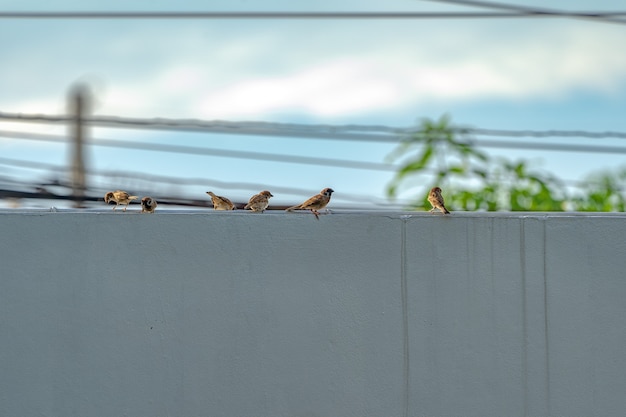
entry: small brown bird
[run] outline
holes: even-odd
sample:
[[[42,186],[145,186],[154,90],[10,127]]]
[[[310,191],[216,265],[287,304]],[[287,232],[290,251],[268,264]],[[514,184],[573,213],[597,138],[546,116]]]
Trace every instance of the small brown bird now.
[[[155,210],[157,206],[157,202],[155,199],[146,196],[141,199],[141,206],[142,208],[141,213],[154,213]]]
[[[430,190],[428,197],[428,200],[432,206],[431,212],[435,211],[435,209],[438,209],[445,214],[449,214],[450,213],[446,208],[444,203],[444,199],[442,195],[442,191],[440,187],[435,187]]]
[[[251,197],[249,201],[243,209],[250,209],[255,212],[264,212],[269,204],[269,198],[274,197],[269,191],[265,190]]]
[[[234,204],[227,198],[220,196],[215,195],[213,192],[209,191],[208,190],[207,194],[211,196],[211,199],[215,210],[234,210],[235,208]]]
[[[105,203],[109,204],[110,200],[116,203],[116,206],[113,207],[113,210],[115,210],[119,204],[125,204],[123,211],[125,211],[131,201],[137,199],[139,196],[132,196],[128,193],[120,190],[115,191],[106,193],[104,199]]]
[[[286,211],[301,210],[311,210],[311,211],[319,221],[319,210],[324,209],[330,201],[332,193],[335,191],[330,188],[324,188],[320,193],[308,199],[304,202],[302,204],[287,208]]]

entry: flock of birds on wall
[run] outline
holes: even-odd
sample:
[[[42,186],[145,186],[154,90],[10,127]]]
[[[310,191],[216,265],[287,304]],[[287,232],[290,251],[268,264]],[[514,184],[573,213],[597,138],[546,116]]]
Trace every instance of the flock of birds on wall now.
[[[320,193],[311,197],[302,203],[285,209],[290,212],[296,210],[310,210],[319,221],[319,211],[325,208],[329,203],[334,190],[330,188],[324,188]],[[115,202],[114,210],[120,205],[124,205],[123,211],[125,212],[130,202],[139,198],[138,196],[130,195],[127,191],[117,190],[115,191],[107,192],[104,197],[105,203]],[[274,196],[269,191],[264,190],[250,198],[249,202],[245,205],[244,210],[249,209],[254,212],[264,212],[269,205],[269,199]],[[446,209],[441,188],[435,187],[430,190],[428,196],[428,200],[432,206],[431,212],[438,210],[444,214],[451,213]],[[215,210],[234,210],[235,206],[228,198],[217,195],[210,191],[206,192],[211,198]],[[141,213],[154,213],[157,206],[157,202],[153,197],[146,196],[141,199]]]

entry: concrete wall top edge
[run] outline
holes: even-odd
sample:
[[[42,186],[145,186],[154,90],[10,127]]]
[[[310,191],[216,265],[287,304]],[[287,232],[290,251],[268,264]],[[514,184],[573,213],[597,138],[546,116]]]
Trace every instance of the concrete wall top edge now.
[[[410,218],[437,217],[454,218],[458,217],[471,218],[534,218],[591,217],[626,218],[626,213],[616,212],[497,212],[472,212],[456,211],[449,215],[445,216],[439,213],[412,211],[340,210],[333,210],[328,214],[321,215],[388,217],[406,219]],[[49,215],[70,214],[93,215],[132,215],[141,214],[137,208],[129,208],[126,212],[103,209],[63,209],[51,208],[49,209],[0,209],[0,215],[10,215],[20,214],[27,215]],[[158,212],[150,215],[187,215],[254,216],[260,215],[246,210],[224,211],[215,211],[211,209],[158,209]],[[310,215],[310,212],[302,212],[286,213],[281,210],[269,210],[262,214],[266,216],[297,216]]]

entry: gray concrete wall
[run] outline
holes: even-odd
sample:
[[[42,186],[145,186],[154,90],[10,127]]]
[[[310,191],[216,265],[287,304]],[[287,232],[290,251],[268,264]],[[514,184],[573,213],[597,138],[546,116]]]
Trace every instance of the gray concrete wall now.
[[[306,214],[273,213],[159,212],[153,215],[105,212],[0,212],[0,416],[111,417],[115,416],[336,417],[414,417],[624,416],[626,402],[626,215],[456,214],[446,217],[424,213],[337,213],[316,219]]]

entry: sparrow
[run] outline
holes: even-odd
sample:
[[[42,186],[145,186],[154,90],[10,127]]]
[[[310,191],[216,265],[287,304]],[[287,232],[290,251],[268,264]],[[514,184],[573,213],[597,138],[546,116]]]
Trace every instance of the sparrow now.
[[[269,191],[265,190],[251,197],[249,201],[243,209],[250,209],[255,212],[264,212],[267,207],[268,207],[269,203],[269,198],[274,197]]]
[[[146,196],[141,199],[141,206],[142,208],[141,213],[154,213],[155,210],[157,206],[157,202],[155,199]]]
[[[234,210],[235,208],[234,204],[227,198],[220,196],[215,195],[213,192],[209,191],[208,190],[207,194],[211,196],[211,199],[215,210]]]
[[[440,187],[435,187],[430,190],[428,197],[428,200],[432,206],[430,212],[434,212],[436,208],[445,214],[451,214],[446,208],[444,203],[444,199],[441,193],[442,191]]]
[[[325,208],[330,201],[332,193],[335,191],[330,188],[324,188],[320,193],[308,199],[304,202],[302,204],[287,208],[286,211],[301,210],[311,210],[311,211],[319,221],[319,210]]]
[[[137,199],[139,196],[131,196],[128,192],[117,190],[112,192],[107,192],[105,195],[104,200],[107,205],[110,201],[114,201],[116,204],[113,209],[114,211],[118,205],[123,204],[125,205],[123,211],[125,211],[131,201]]]

